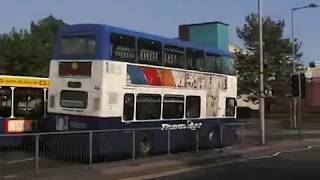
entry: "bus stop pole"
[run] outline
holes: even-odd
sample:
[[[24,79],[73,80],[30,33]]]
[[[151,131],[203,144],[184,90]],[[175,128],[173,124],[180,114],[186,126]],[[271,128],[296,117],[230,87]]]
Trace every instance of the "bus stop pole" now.
[[[47,89],[44,88],[43,91],[43,104],[44,102],[43,107],[43,113],[44,111],[43,116],[44,120],[47,116],[46,112],[47,106]]]

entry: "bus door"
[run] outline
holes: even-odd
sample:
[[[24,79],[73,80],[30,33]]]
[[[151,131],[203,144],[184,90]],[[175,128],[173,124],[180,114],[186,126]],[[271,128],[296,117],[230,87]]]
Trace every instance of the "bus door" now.
[[[0,87],[0,116],[4,118],[5,117],[10,117],[11,115],[11,88],[9,87]]]
[[[44,108],[44,93],[43,89],[33,88],[22,88],[16,87],[14,93],[14,105],[15,109],[14,113],[16,117],[23,118],[27,120],[33,120],[34,124],[34,129],[39,129],[39,126],[42,126],[43,122]]]

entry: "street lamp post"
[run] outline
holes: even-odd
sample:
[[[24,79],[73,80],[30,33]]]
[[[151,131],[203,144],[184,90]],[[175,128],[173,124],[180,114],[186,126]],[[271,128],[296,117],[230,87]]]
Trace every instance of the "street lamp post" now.
[[[258,1],[259,20],[259,38],[260,56],[260,104],[259,110],[260,108],[260,119],[261,137],[261,144],[264,145],[265,145],[265,111],[264,92],[264,78],[263,74],[264,69],[263,58],[263,30],[262,11],[262,5],[261,0]]]
[[[314,8],[318,7],[318,5],[313,3],[310,4],[305,6],[294,8],[292,8],[291,15],[291,32],[292,38],[291,36],[292,48],[292,58],[293,70],[293,74],[296,73],[296,58],[295,47],[294,30],[294,12],[298,10],[309,8]],[[297,127],[297,98],[295,97],[293,97],[293,117],[291,125],[293,129]]]

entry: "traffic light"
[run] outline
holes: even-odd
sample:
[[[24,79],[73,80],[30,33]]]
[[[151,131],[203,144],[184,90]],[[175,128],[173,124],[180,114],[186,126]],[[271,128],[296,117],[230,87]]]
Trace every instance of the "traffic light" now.
[[[306,78],[304,73],[302,73],[301,75],[300,73],[301,85],[301,98],[305,98],[306,94]]]
[[[305,97],[306,83],[306,79],[304,73],[299,73],[301,74],[296,74],[292,75],[292,95],[295,97],[299,97],[300,95],[302,99],[303,98]],[[300,88],[299,87],[299,82],[300,84]],[[300,89],[301,90],[301,91],[299,94]],[[300,83],[299,81],[300,78]]]

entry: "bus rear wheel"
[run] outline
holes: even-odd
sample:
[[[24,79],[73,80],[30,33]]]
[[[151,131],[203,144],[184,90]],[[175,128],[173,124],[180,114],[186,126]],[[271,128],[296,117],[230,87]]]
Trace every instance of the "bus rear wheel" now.
[[[145,157],[151,155],[152,149],[152,140],[150,135],[143,135],[139,137],[137,142],[136,145],[136,152],[139,157]]]

